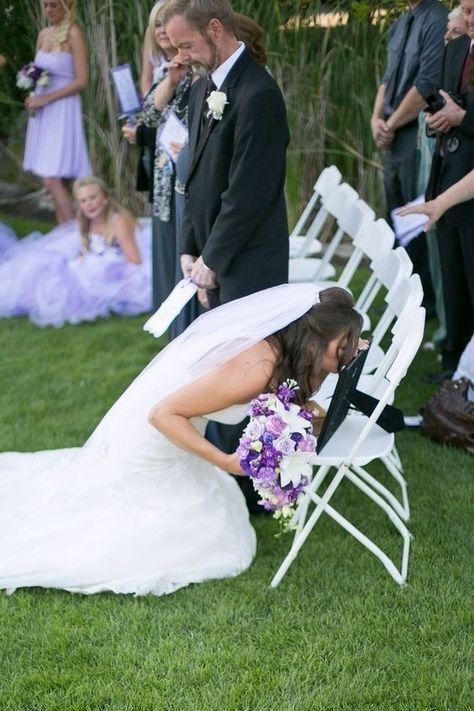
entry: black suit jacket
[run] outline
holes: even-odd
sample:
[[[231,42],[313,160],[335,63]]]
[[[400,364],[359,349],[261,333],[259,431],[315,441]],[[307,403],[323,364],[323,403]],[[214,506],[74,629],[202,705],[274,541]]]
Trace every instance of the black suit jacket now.
[[[448,43],[445,50],[440,87],[457,98],[467,112],[462,123],[445,136],[438,138],[429,184],[427,190],[427,198],[435,197],[469,173],[474,167],[474,96],[462,90],[461,83],[464,67],[470,48],[471,39],[465,35]],[[445,213],[443,220],[446,225],[453,226],[463,225],[468,221],[474,221],[474,200],[470,200],[452,208]],[[452,152],[448,150],[450,139],[457,141],[458,146],[456,151]]]
[[[186,203],[180,247],[180,252],[202,257],[206,265],[216,272],[219,289],[208,292],[212,305],[223,303],[271,286],[287,282],[289,249],[287,217],[284,193],[286,150],[289,138],[285,104],[275,80],[245,50],[232,68],[220,90],[226,93],[228,103],[220,120],[210,119],[204,129],[200,131],[207,82],[201,78],[192,88],[189,105],[190,151],[190,170],[186,187]]]

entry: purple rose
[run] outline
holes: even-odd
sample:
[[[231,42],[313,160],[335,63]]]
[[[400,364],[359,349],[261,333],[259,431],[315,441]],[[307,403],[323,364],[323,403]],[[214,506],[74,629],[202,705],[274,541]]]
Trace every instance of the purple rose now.
[[[316,438],[312,435],[308,434],[298,442],[298,450],[305,452],[315,452],[316,448]]]
[[[252,442],[258,440],[263,433],[264,429],[263,425],[254,417],[248,424],[244,431],[245,436],[249,438]]]
[[[262,440],[265,446],[266,445],[272,445],[273,442],[276,437],[276,435],[269,432],[265,432],[263,435]]]
[[[296,445],[294,441],[288,437],[282,437],[275,441],[274,446],[277,451],[281,452],[285,456],[290,455],[295,452]]]
[[[264,482],[273,482],[276,478],[276,474],[273,468],[269,467],[262,467],[259,471],[258,473],[258,477],[259,481]]]
[[[286,423],[285,423],[281,417],[277,415],[273,415],[266,420],[265,427],[266,431],[279,437],[284,432],[287,427]]]

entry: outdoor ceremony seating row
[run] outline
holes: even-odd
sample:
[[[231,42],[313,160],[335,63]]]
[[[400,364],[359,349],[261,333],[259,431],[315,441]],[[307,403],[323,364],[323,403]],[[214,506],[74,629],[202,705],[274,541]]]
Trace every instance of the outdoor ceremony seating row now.
[[[412,274],[413,264],[403,247],[393,248],[395,239],[393,232],[384,219],[375,220],[375,213],[341,177],[334,165],[323,172],[314,187],[314,191],[293,232],[293,238],[304,239],[304,244],[297,258],[290,259],[290,280],[312,282],[321,287],[337,285],[352,291],[354,278],[364,259],[368,265],[367,279],[356,299],[356,306],[364,318],[364,329],[368,330],[378,315],[378,321],[373,330],[371,345],[358,388],[378,399],[378,405],[369,417],[353,410],[316,458],[313,478],[299,503],[293,521],[295,532],[291,549],[271,582],[272,588],[277,586],[297,556],[306,539],[324,511],[377,557],[397,583],[403,584],[407,579],[410,535],[406,526],[410,513],[406,481],[393,434],[386,433],[376,422],[385,406],[393,403],[396,389],[407,371],[423,339],[425,312],[421,306],[423,293],[419,276]],[[403,543],[401,563],[398,567],[385,552],[334,508],[333,495],[344,480],[350,481],[386,514],[401,536]],[[338,278],[322,277],[336,271],[332,260],[344,238],[352,250]],[[400,500],[368,467],[371,463],[380,461],[400,490]],[[327,411],[338,377],[330,376],[315,396],[316,402]],[[322,257],[309,257],[308,247],[324,232],[329,236],[321,247]],[[382,296],[384,303],[381,315],[376,314]],[[304,274],[312,276],[303,280]]]

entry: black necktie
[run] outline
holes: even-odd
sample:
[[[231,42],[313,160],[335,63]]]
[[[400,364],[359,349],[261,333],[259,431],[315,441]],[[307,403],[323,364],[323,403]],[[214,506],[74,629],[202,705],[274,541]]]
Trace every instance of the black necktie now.
[[[466,91],[468,87],[468,81],[471,68],[474,62],[474,44],[472,44],[464,66],[461,82],[461,90]]]
[[[410,31],[415,18],[412,13],[408,13],[406,19],[403,37],[400,46],[400,50],[396,69],[392,76],[392,79],[388,81],[385,93],[385,105],[393,110],[395,109],[394,104],[398,89],[398,84],[400,77],[401,69],[404,64],[404,58],[405,50],[408,40]]]
[[[216,86],[213,81],[211,75],[208,75],[207,80],[207,87],[203,107],[201,118],[201,125],[200,130],[201,135],[208,121],[208,117],[207,115],[209,111],[209,107],[207,103],[207,99],[212,91],[216,90]]]

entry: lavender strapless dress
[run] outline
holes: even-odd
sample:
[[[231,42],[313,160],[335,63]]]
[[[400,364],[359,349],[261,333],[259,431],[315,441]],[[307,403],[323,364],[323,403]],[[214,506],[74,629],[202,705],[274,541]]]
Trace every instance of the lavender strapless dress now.
[[[38,326],[50,325],[59,327],[66,323],[76,324],[82,321],[91,321],[115,313],[121,315],[135,315],[151,310],[151,226],[148,221],[136,228],[135,237],[143,262],[137,266],[126,260],[118,244],[109,245],[101,235],[91,235],[91,250],[80,258],[81,243],[76,221],[56,228],[46,235],[34,233],[27,237],[9,244],[0,256],[0,317],[28,316]]]
[[[30,171],[42,177],[65,178],[76,178],[92,175],[86,144],[82,114],[81,99],[79,94],[74,94],[46,105],[29,118],[27,131],[23,166],[26,171]],[[72,81],[75,77],[73,56],[66,52],[46,52],[39,50],[35,57],[35,64],[49,73],[49,84],[45,87],[38,86],[35,91],[35,95],[49,93],[63,87]]]
[[[4,223],[0,222],[0,261],[2,257],[2,254],[14,244],[16,239],[15,234],[9,226]]]

